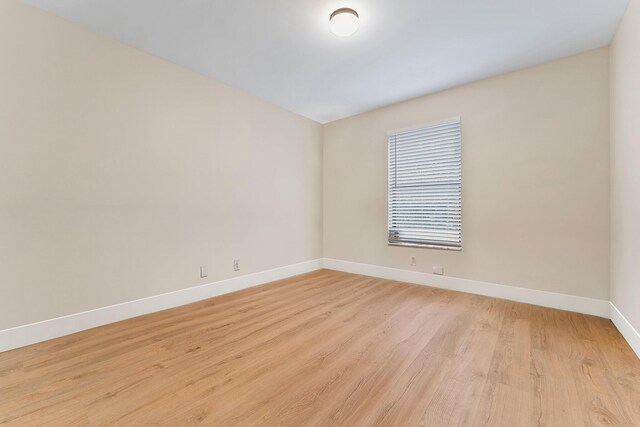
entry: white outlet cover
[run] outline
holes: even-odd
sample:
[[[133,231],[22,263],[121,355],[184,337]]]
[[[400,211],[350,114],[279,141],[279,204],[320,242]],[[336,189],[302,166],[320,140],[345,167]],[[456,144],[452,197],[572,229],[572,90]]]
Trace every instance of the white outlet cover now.
[[[433,270],[432,268],[433,274],[440,275],[444,275],[444,268],[440,266],[433,266]]]
[[[201,278],[205,278],[208,277],[208,273],[207,268],[206,266],[201,266],[200,269],[200,276]]]

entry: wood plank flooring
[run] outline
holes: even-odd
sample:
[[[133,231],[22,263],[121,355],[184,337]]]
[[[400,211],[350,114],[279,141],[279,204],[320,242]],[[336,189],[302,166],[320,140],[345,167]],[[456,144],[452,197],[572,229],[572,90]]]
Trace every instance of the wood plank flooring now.
[[[496,299],[326,270],[321,270],[252,289],[86,331],[63,338],[0,354],[0,423],[11,425],[108,425],[307,426],[395,425],[400,426],[640,426],[640,362],[609,320]]]

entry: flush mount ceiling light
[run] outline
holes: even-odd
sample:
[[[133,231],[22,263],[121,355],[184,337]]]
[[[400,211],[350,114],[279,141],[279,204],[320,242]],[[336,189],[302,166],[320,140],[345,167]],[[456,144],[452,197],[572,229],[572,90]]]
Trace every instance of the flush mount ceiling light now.
[[[359,24],[359,15],[355,10],[348,8],[341,8],[336,10],[330,15],[329,22],[329,27],[332,33],[338,36],[343,37],[349,36],[353,34],[358,30]]]

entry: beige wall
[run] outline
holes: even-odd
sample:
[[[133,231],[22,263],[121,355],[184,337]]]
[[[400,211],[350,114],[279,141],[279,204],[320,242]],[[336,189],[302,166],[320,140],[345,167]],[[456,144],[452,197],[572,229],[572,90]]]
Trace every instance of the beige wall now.
[[[611,48],[611,266],[611,300],[633,326],[640,332],[640,0],[631,0],[626,13]]]
[[[0,329],[184,288],[233,276],[232,259],[241,259],[241,275],[322,257],[322,129],[319,124],[273,106],[241,92],[141,52],[15,0],[0,1]],[[199,265],[209,265],[208,279],[199,279]]]
[[[429,272],[434,265],[445,266],[445,275],[589,297],[608,299],[609,262],[609,101],[608,48],[591,52],[420,98],[328,124],[324,129],[324,257]],[[463,126],[463,251],[457,252],[387,246],[386,242],[387,198],[387,131],[426,123],[461,115]],[[417,267],[409,267],[410,255],[417,256]]]
[[[609,298],[609,56],[606,48],[413,100],[326,125],[324,129],[318,124],[14,0],[2,0],[0,10],[0,329],[6,328],[320,257],[326,257],[429,272],[434,264],[444,266],[446,275],[597,298]],[[463,252],[389,247],[386,243],[386,131],[455,116],[463,117]],[[628,118],[638,114],[638,59],[631,53],[639,39],[625,24],[619,33],[612,57],[614,97],[612,115],[614,122],[613,195],[614,245],[612,249],[614,300],[628,315],[638,300],[638,245],[629,237],[639,234],[633,216],[640,186],[633,186],[633,160],[638,158],[637,124]],[[625,19],[638,21],[637,0]],[[200,264],[210,267],[207,280],[197,276]],[[242,271],[232,272],[232,259],[241,259]],[[418,267],[409,267],[410,255],[417,256]]]

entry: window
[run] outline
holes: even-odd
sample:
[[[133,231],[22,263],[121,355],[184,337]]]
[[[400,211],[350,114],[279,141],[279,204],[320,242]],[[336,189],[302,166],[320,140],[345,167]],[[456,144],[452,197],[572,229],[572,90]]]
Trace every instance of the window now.
[[[388,144],[389,153],[388,162],[388,242],[393,245],[416,246],[460,250],[462,242],[461,233],[461,120],[457,118],[436,125],[405,131],[389,133]]]

